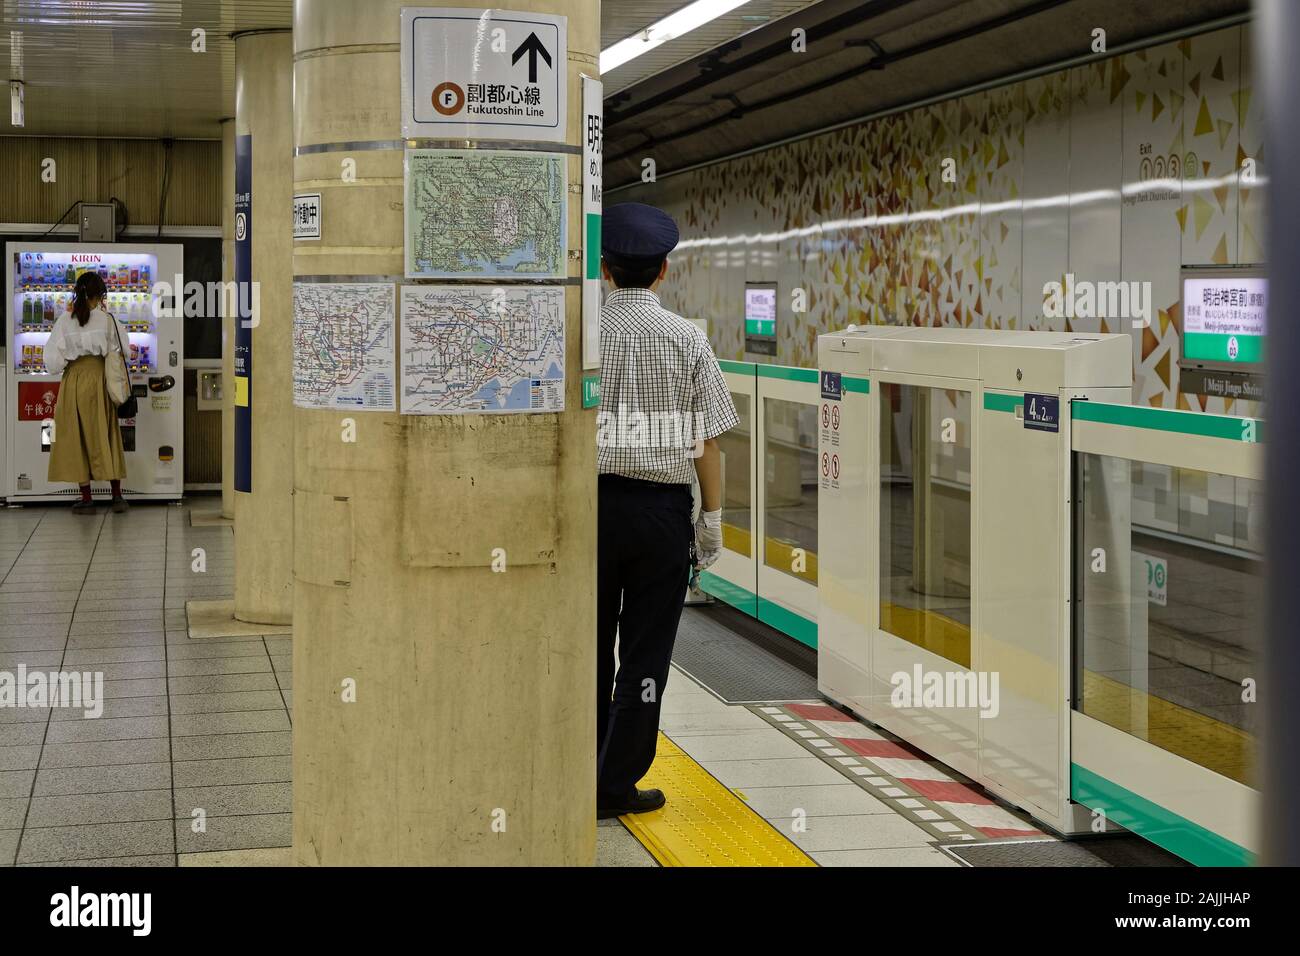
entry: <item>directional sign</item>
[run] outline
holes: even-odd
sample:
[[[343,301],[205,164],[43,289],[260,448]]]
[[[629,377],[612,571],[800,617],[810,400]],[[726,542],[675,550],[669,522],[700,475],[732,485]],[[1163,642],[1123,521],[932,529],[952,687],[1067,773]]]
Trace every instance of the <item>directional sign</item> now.
[[[528,59],[528,82],[535,84],[537,80],[537,60],[539,56],[544,60],[547,66],[553,66],[551,57],[544,45],[538,38],[535,32],[530,32],[528,37],[516,48],[512,55],[512,63],[518,63],[522,56],[527,55]]]
[[[305,240],[319,240],[321,236],[321,193],[297,194],[293,197],[293,238]]]
[[[582,182],[583,196],[583,239],[584,261],[582,293],[582,314],[583,324],[582,361],[584,369],[596,368],[600,365],[601,241],[603,170],[603,86],[599,80],[583,75],[581,79],[584,131]]]
[[[564,142],[566,134],[567,17],[492,9],[434,8],[415,7],[402,9],[402,132],[403,138],[484,139]]]

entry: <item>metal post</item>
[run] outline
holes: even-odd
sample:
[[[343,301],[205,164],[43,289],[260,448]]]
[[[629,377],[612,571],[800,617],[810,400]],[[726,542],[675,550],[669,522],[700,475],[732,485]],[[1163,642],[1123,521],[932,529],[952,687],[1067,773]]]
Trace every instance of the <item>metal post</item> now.
[[[1268,520],[1266,573],[1269,581],[1266,649],[1259,684],[1265,711],[1264,730],[1262,860],[1266,865],[1300,865],[1300,821],[1290,803],[1300,783],[1300,754],[1294,735],[1300,728],[1300,641],[1295,614],[1294,587],[1300,576],[1300,499],[1294,491],[1300,472],[1300,376],[1300,328],[1294,320],[1300,305],[1300,276],[1294,266],[1300,253],[1295,231],[1300,220],[1300,175],[1290,161],[1300,147],[1300,115],[1296,113],[1295,92],[1300,86],[1300,66],[1294,54],[1300,39],[1300,6],[1292,0],[1261,0],[1256,30],[1255,87],[1264,95],[1268,220],[1267,260],[1279,267],[1270,270],[1267,431],[1267,496]]]

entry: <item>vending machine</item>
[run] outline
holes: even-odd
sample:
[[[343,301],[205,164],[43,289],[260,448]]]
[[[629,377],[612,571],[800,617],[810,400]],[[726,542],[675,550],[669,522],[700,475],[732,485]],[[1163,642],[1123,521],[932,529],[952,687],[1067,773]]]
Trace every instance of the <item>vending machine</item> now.
[[[109,292],[104,306],[118,322],[138,411],[136,418],[120,420],[127,471],[122,490],[127,499],[179,499],[183,492],[183,248],[179,245],[60,243],[6,243],[6,401],[0,402],[5,434],[4,472],[0,489],[10,503],[65,500],[78,496],[76,486],[46,481],[51,429],[60,380],[44,370],[44,348],[57,317],[67,311],[78,275],[93,270],[101,275]],[[96,495],[108,492],[107,482],[92,483]]]

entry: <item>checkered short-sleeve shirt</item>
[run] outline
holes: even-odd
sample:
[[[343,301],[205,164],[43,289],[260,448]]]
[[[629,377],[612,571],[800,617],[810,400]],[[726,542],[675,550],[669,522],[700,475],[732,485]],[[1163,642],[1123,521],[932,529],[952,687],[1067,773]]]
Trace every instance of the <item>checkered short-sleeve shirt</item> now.
[[[704,333],[692,323],[663,308],[657,295],[646,289],[616,289],[607,296],[601,312],[601,397],[597,424],[598,472],[663,483],[689,484],[692,480],[699,442],[715,438],[740,423],[720,366]]]

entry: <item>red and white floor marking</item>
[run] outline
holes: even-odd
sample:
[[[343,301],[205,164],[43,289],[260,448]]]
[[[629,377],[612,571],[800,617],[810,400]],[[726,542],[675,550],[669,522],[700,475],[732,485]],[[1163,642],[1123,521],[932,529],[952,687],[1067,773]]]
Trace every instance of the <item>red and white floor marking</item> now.
[[[1048,836],[1027,820],[996,803],[977,786],[901,740],[869,727],[830,705],[813,703],[797,703],[782,705],[756,705],[753,710],[835,766],[903,814],[936,831],[942,838],[966,841],[1015,838],[1040,839]]]

